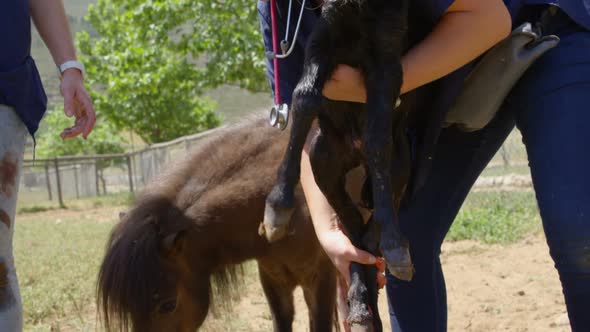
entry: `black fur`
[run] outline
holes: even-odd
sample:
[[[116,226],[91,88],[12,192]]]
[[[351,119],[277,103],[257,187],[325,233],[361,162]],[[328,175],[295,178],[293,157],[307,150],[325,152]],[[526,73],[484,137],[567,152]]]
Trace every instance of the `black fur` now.
[[[278,231],[266,235],[272,242],[286,233],[280,229],[288,228],[288,217],[293,208],[293,194],[300,177],[300,156],[313,120],[319,118],[320,132],[310,146],[310,158],[316,182],[338,215],[353,244],[385,258],[389,271],[399,279],[410,280],[414,273],[409,252],[409,244],[400,231],[396,212],[410,179],[410,148],[406,132],[408,125],[408,114],[414,105],[411,94],[405,95],[400,109],[394,110],[394,102],[399,96],[402,79],[401,57],[409,44],[408,34],[409,0],[325,0],[320,17],[306,47],[303,74],[293,94],[293,120],[289,145],[277,175],[277,182],[266,201],[265,225]],[[350,314],[348,320],[354,330],[366,331],[381,330],[381,324],[377,310],[377,288],[375,280],[375,268],[353,263],[351,267],[352,284],[349,293]],[[330,101],[323,97],[322,88],[338,64],[345,64],[361,69],[364,74],[367,97],[367,104]],[[359,212],[344,189],[346,173],[360,164],[364,165],[369,176],[366,197],[373,209],[372,222],[365,226]]]

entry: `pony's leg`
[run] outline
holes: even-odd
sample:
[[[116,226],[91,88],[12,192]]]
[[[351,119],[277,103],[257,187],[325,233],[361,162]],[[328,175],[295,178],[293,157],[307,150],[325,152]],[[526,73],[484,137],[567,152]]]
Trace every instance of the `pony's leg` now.
[[[286,280],[281,276],[266,270],[261,262],[258,262],[259,275],[262,287],[270,307],[273,321],[273,330],[276,332],[291,332],[294,318],[294,305],[293,292],[296,285]]]
[[[394,202],[391,173],[392,168],[394,99],[399,96],[393,92],[400,89],[402,76],[401,65],[393,63],[394,58],[388,59],[384,55],[382,60],[377,56],[374,62],[364,66],[367,91],[367,118],[363,136],[363,148],[368,169],[372,184],[372,196],[374,208],[373,220],[381,226],[381,235],[380,246],[389,270],[393,275],[402,280],[411,280],[413,275],[413,268],[410,256],[408,242],[403,238],[394,209]]]
[[[330,331],[334,324],[340,323],[334,320],[336,313],[336,271],[327,258],[318,269],[312,273],[318,277],[313,277],[309,285],[303,285],[303,292],[306,303],[308,307],[310,328],[310,332],[317,332]]]
[[[27,130],[13,109],[0,105],[0,331],[13,332],[22,332],[22,304],[13,256],[13,236],[14,232],[16,203]]]
[[[292,100],[293,120],[290,135],[290,139],[284,156],[277,173],[277,181],[267,198],[266,203],[263,224],[259,231],[266,236],[268,241],[272,242],[281,238],[287,233],[289,221],[294,210],[294,189],[299,181],[301,154],[308,132],[322,105],[322,88],[331,70],[329,63],[329,56],[323,48],[328,44],[325,40],[328,35],[325,22],[320,20],[317,24],[306,48],[306,58],[304,64],[302,77],[294,91]]]
[[[337,136],[326,134],[322,132],[316,138],[312,144],[310,152],[310,160],[316,182],[330,204],[338,215],[340,220],[344,226],[353,245],[362,248],[362,236],[364,229],[362,216],[345,189],[346,172],[356,166],[353,157],[354,153],[350,148],[339,142]],[[374,295],[368,293],[372,291],[376,291],[376,269],[365,265],[352,262],[350,268],[350,276],[351,282],[348,293],[349,314],[346,321],[351,327],[351,331],[381,331],[380,318],[373,316],[377,309],[371,307],[371,300]],[[367,286],[372,283],[375,283],[375,287]],[[333,158],[338,156],[343,158]]]

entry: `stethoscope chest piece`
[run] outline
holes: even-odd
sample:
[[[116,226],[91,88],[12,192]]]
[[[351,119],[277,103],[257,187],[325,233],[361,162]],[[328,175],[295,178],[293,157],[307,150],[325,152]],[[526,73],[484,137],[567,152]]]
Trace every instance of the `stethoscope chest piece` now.
[[[288,125],[289,113],[289,108],[287,104],[276,104],[271,108],[269,121],[271,126],[279,128],[280,130],[284,130]]]

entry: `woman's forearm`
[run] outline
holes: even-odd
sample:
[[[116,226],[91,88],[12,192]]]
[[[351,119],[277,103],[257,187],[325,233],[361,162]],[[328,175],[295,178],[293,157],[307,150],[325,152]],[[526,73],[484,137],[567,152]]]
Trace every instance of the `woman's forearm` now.
[[[511,27],[511,20],[507,9],[501,0],[456,0],[446,12],[430,34],[422,41],[410,50],[402,59],[402,64],[404,77],[401,92],[405,93],[442,77],[461,67],[486,51],[509,34]],[[361,72],[348,66],[339,66],[325,86],[323,92],[326,97],[335,100],[359,102],[366,102],[366,92],[364,84],[364,79]]]
[[[301,165],[301,174],[300,181],[303,189],[315,232],[321,246],[348,285],[349,281],[349,266],[351,261],[357,262],[363,264],[375,264],[377,261],[376,257],[369,253],[354,246],[341,228],[337,215],[316,183],[314,177],[310,162],[308,149],[316,131],[314,127],[308,136],[302,156]],[[378,284],[385,285],[384,277],[377,276]]]
[[[302,153],[300,183],[301,183],[316,234],[321,243],[322,241],[322,235],[325,234],[332,229],[337,226],[337,218],[335,212],[317,185],[315,181],[310,162],[308,151],[308,147],[316,129],[314,126],[310,131],[305,147]]]
[[[402,93],[409,91],[440,78],[456,70],[476,58],[508,35],[511,27],[511,19],[506,7],[501,0],[457,0],[443,16],[433,31],[420,43],[413,48],[403,57],[402,62],[404,73],[404,82],[402,86]]]
[[[56,65],[59,65],[67,61],[76,59],[76,53],[69,25],[62,0],[30,0],[31,14],[34,22],[44,42],[49,50]]]

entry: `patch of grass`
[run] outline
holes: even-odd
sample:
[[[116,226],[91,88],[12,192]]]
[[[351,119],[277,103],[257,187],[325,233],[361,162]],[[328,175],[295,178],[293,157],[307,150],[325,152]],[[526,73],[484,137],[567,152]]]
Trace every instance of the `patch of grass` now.
[[[513,175],[511,174],[520,175],[530,175],[530,168],[526,165],[515,165],[506,167],[502,166],[496,166],[488,167],[482,172],[481,176],[496,176]]]
[[[88,197],[77,199],[71,199],[65,200],[65,209],[76,210],[82,210],[90,208],[108,207],[112,206],[129,205],[132,201],[134,197],[134,194],[129,192],[122,192],[120,193],[110,194],[102,196],[92,197]],[[56,199],[49,201],[42,201],[34,203],[23,203],[19,195],[18,212],[21,213],[27,213],[42,212],[61,208],[60,207]]]
[[[44,212],[50,210],[56,209],[56,207],[43,206],[37,205],[33,205],[31,206],[26,206],[18,209],[18,213],[31,213]]]
[[[82,219],[77,215],[61,216],[57,219],[45,216],[29,214],[18,217],[15,234],[15,257],[24,308],[25,331],[61,331],[65,330],[90,331],[95,329],[94,294],[98,266],[103,256],[106,241],[114,220],[107,222],[90,222]]]
[[[541,225],[535,198],[533,192],[473,192],[467,198],[446,238],[451,241],[466,240],[475,240],[490,244],[495,243],[506,244],[516,242],[528,234],[540,231]]]
[[[132,202],[134,198],[134,194],[129,192],[121,192],[123,193],[111,194],[104,196],[93,197],[83,201],[79,203],[83,203],[90,204],[94,207],[114,206],[121,205],[128,205]]]

